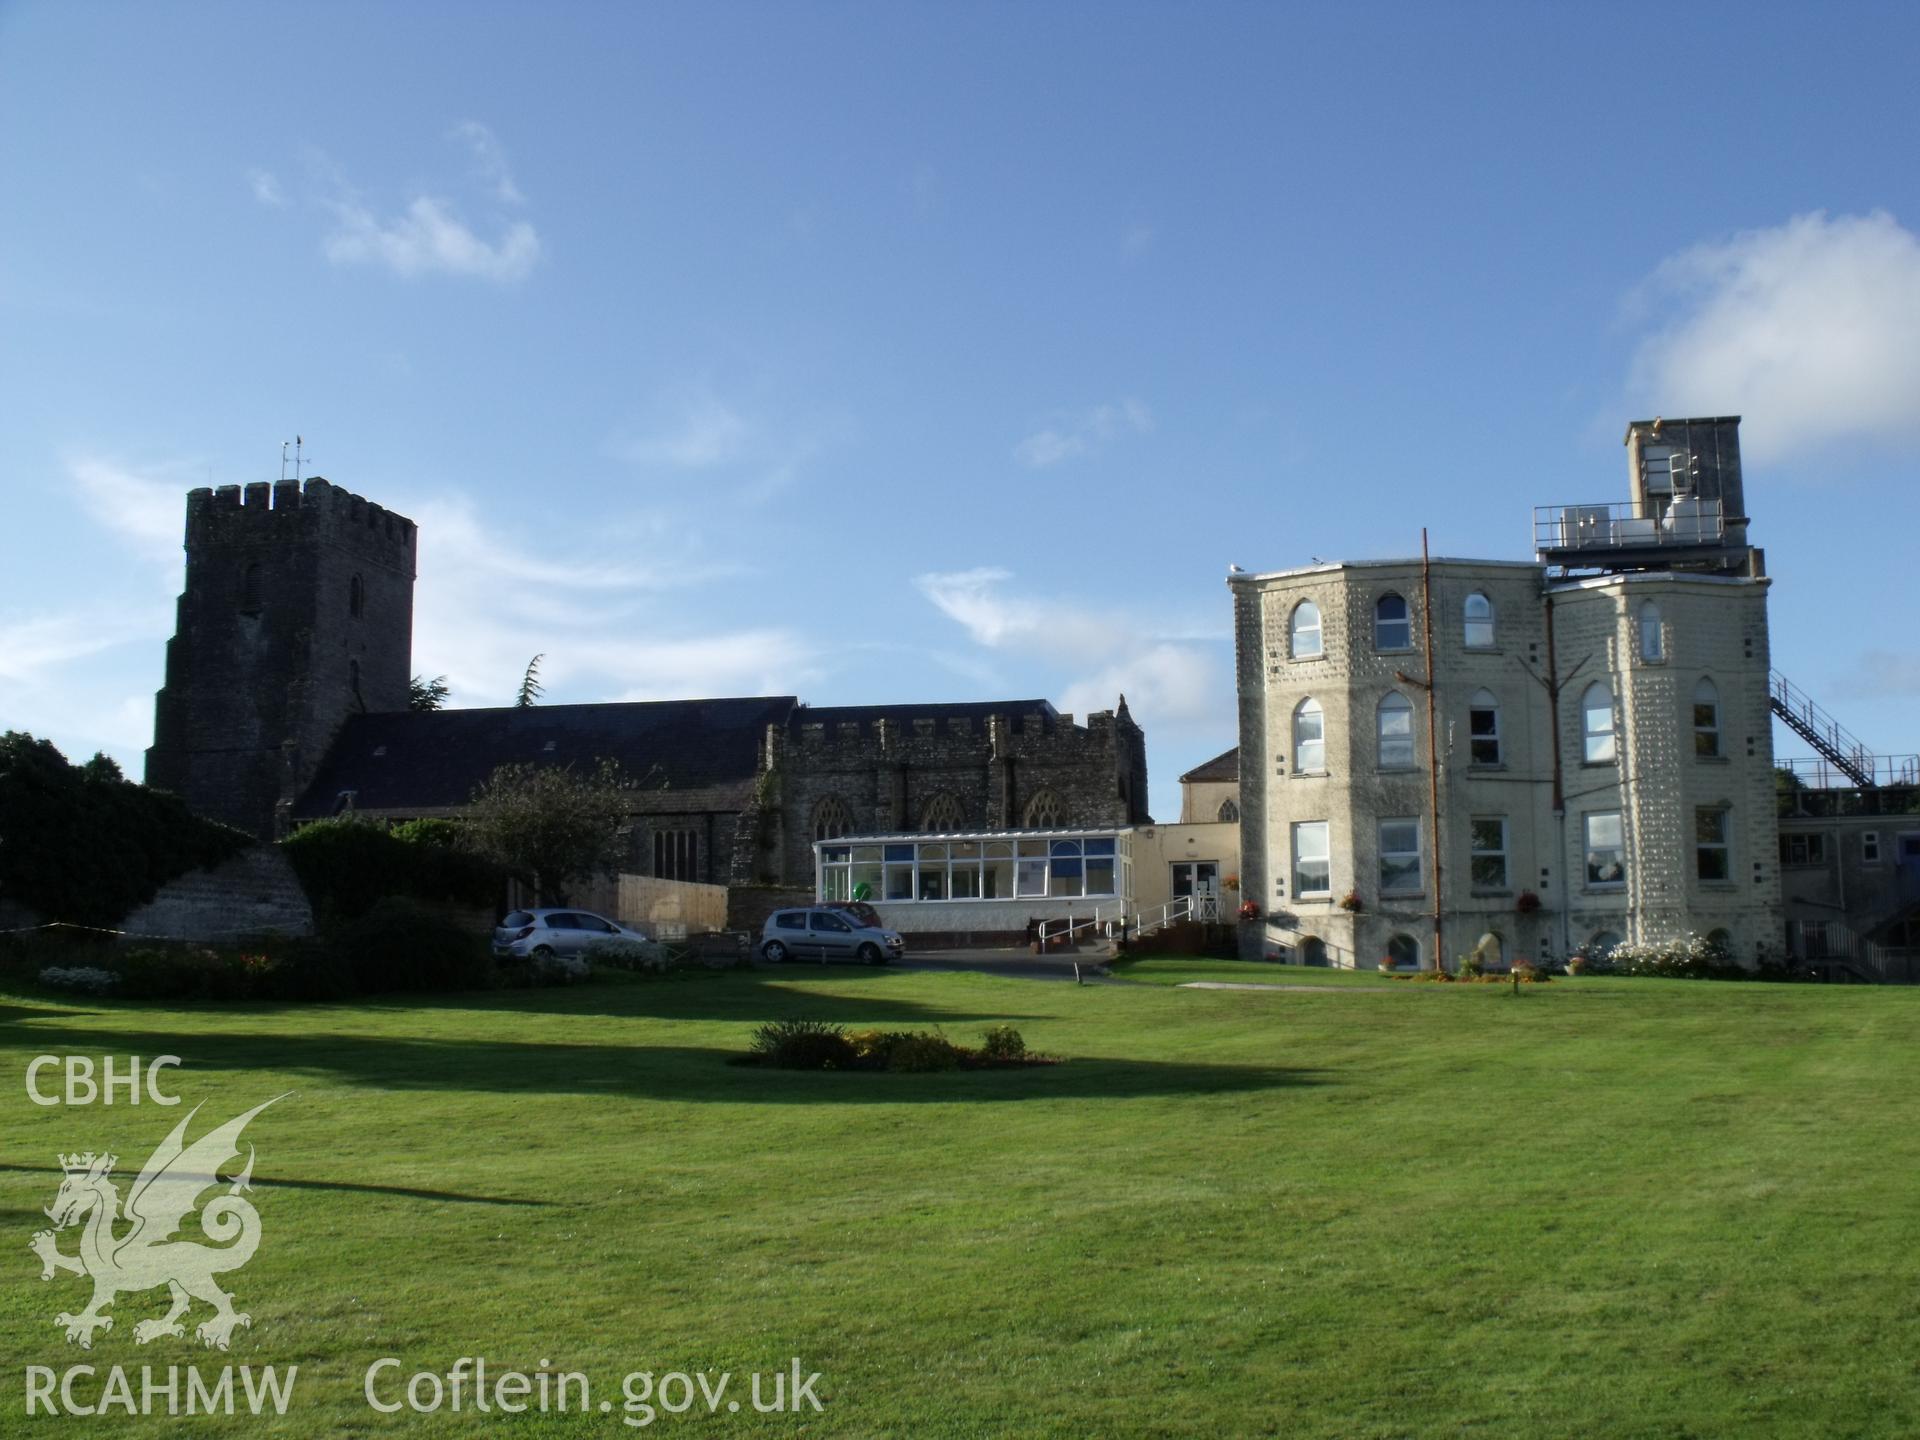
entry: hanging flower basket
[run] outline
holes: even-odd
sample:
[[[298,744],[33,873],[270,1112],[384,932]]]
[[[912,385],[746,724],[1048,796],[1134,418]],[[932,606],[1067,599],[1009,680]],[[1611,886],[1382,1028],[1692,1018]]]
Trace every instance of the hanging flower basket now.
[[[1239,917],[1243,920],[1254,920],[1259,918],[1260,908],[1256,901],[1248,900],[1240,905],[1238,911]]]
[[[1228,874],[1222,883],[1225,890],[1232,892],[1237,892],[1240,888],[1240,881],[1237,874]]]
[[[1516,911],[1521,914],[1531,914],[1542,908],[1539,896],[1530,890],[1520,892],[1516,899]]]
[[[1358,913],[1364,910],[1364,902],[1357,890],[1350,890],[1338,903],[1342,909],[1352,913]]]

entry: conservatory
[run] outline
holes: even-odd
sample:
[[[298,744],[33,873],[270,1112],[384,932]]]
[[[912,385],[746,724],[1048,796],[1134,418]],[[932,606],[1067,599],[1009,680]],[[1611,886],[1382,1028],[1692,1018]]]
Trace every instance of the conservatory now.
[[[1132,903],[1131,828],[1118,828],[834,837],[814,842],[817,898],[826,902],[864,900],[874,904],[889,925],[905,933],[934,932],[974,936],[1019,935],[1032,920],[1080,919],[1119,920]]]

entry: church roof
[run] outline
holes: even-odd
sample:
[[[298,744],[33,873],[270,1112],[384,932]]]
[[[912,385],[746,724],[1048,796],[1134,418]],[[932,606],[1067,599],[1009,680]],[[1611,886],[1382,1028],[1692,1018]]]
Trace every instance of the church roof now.
[[[1237,782],[1239,778],[1239,750],[1237,746],[1205,762],[1180,776],[1180,783],[1202,783]]]
[[[293,813],[298,820],[334,814],[340,792],[353,791],[356,810],[423,812],[463,807],[496,768],[504,764],[571,765],[583,772],[610,758],[648,795],[647,809],[672,809],[683,795],[691,808],[741,809],[756,783],[766,726],[785,723],[798,704],[795,696],[445,710],[354,715],[347,720]]]
[[[970,719],[977,733],[985,735],[989,716],[999,715],[1016,724],[1020,716],[1032,713],[1042,714],[1047,731],[1052,732],[1059,717],[1052,703],[1042,699],[973,702],[820,707],[798,704],[788,720],[790,732],[797,734],[807,724],[825,724],[827,735],[834,736],[840,723],[858,723],[863,736],[871,735],[876,721],[886,718],[891,728],[910,734],[914,720],[932,720],[943,727],[948,719]]]

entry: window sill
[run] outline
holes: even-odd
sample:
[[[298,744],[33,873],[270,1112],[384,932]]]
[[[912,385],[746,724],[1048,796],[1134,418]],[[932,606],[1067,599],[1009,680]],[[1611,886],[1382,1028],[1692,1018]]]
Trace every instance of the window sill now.
[[[1375,772],[1379,775],[1407,775],[1421,773],[1421,767],[1417,765],[1403,765],[1377,766]]]
[[[1737,882],[1730,880],[1712,880],[1698,879],[1697,884],[1699,889],[1708,892],[1736,892],[1739,888]]]
[[[1316,654],[1299,656],[1288,655],[1285,660],[1290,664],[1306,664],[1324,661],[1327,657],[1324,652]]]
[[[1381,892],[1381,901],[1383,905],[1388,902],[1402,902],[1410,900],[1425,900],[1425,890],[1417,891],[1399,891]]]
[[[1324,769],[1307,771],[1294,771],[1286,778],[1293,779],[1320,779],[1329,777],[1330,772]]]
[[[1467,768],[1470,773],[1485,773],[1504,772],[1510,767],[1503,761],[1501,762],[1470,762]]]
[[[1626,888],[1624,882],[1603,884],[1589,884],[1582,887],[1582,894],[1600,896],[1609,896],[1624,895]]]
[[[1583,760],[1580,764],[1582,770],[1618,769],[1618,760],[1592,761],[1587,761]]]
[[[1409,644],[1404,646],[1384,647],[1375,646],[1372,653],[1379,655],[1410,655],[1415,653],[1416,646]]]
[[[1510,889],[1483,889],[1475,888],[1470,890],[1470,898],[1477,899],[1512,899],[1515,893]]]

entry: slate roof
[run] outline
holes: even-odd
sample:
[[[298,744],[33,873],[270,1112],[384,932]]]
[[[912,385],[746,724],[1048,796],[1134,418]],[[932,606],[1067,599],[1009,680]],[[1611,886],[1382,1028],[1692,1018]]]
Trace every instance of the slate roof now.
[[[332,814],[341,791],[356,791],[354,806],[360,810],[420,812],[463,807],[497,766],[512,763],[556,764],[591,770],[603,756],[614,761],[649,794],[637,808],[653,811],[673,810],[682,795],[691,809],[742,809],[755,786],[766,725],[784,724],[799,704],[795,696],[447,710],[356,715],[347,720],[293,814],[302,820]]]
[[[1237,746],[1209,760],[1180,776],[1180,783],[1200,783],[1237,782],[1239,778],[1239,752]]]

